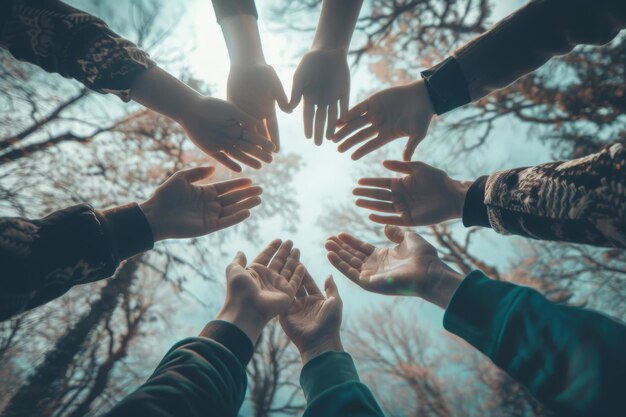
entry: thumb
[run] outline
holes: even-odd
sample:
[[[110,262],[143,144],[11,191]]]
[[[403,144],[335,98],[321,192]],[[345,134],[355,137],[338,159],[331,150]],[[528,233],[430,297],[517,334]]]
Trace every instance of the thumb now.
[[[425,135],[412,135],[408,140],[403,152],[403,160],[406,161],[411,161],[411,159],[416,149],[420,142],[424,139]]]
[[[284,88],[278,77],[276,77],[273,92],[275,98],[278,105],[283,112],[290,113],[294,110],[290,105],[289,101],[284,90]]]
[[[337,286],[334,280],[332,275],[330,275],[326,278],[325,283],[325,289],[326,297],[329,298],[334,298],[341,299]]]
[[[181,177],[189,183],[193,183],[199,181],[208,177],[214,173],[216,167],[205,166],[207,167],[198,167],[182,170],[174,174]]]
[[[289,110],[291,112],[297,107],[300,102],[302,95],[302,89],[301,80],[297,73],[294,77],[291,94],[290,100],[288,104]]]
[[[403,230],[399,227],[396,226],[386,225],[384,229],[385,236],[391,241],[398,244],[402,243],[404,239],[404,234]]]
[[[238,251],[233,260],[227,267],[226,270],[226,274],[228,278],[234,269],[239,268],[245,268],[247,261],[245,254],[241,251]]]

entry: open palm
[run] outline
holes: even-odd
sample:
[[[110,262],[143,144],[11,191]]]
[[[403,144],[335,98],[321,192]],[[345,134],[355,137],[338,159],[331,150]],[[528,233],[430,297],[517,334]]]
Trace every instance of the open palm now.
[[[390,248],[377,248],[346,233],[342,233],[329,239],[326,244],[329,260],[337,269],[358,285],[369,291],[391,295],[416,295],[421,296],[429,287],[434,276],[434,271],[443,264],[439,258],[435,248],[417,234],[410,232],[403,232],[400,228],[393,226],[387,226],[384,231],[389,240],[398,245]]]

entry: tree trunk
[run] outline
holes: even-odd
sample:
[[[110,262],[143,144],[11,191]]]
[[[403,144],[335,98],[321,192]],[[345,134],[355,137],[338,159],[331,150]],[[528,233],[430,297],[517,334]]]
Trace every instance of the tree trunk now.
[[[82,350],[89,337],[90,333],[105,319],[113,313],[117,306],[121,295],[128,291],[135,279],[138,262],[134,259],[130,259],[119,269],[114,278],[110,279],[100,292],[100,298],[92,304],[90,311],[81,318],[76,324],[57,340],[54,346],[46,355],[44,360],[12,398],[3,412],[1,417],[49,416],[53,413],[52,407],[62,393],[58,392],[65,378],[68,367]]]

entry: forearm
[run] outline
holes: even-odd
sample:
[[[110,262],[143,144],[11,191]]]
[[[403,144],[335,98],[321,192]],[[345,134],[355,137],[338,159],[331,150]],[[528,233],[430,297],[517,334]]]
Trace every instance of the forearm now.
[[[427,83],[432,100],[437,113],[441,114],[460,106],[484,97],[494,90],[505,87],[520,77],[538,68],[554,56],[569,53],[577,44],[604,44],[614,38],[620,30],[626,26],[626,3],[619,0],[605,0],[597,2],[586,0],[534,0],[499,22],[491,29],[455,51],[452,57],[440,64],[422,73]]]
[[[253,346],[244,334],[234,326],[220,321],[209,322],[203,331],[203,337],[185,339],[173,347],[166,355],[148,381],[122,401],[107,414],[108,417],[129,415],[181,417],[196,417],[213,415],[226,416],[236,416],[245,396],[247,382],[245,368],[253,353]]]
[[[156,65],[139,76],[134,83],[130,92],[130,97],[135,101],[154,111],[169,117],[174,120],[179,121],[185,110],[196,100],[202,97],[199,93]]]
[[[520,235],[537,239],[576,242],[602,246],[626,247],[626,221],[623,215],[626,199],[620,188],[626,181],[626,153],[620,143],[607,147],[598,153],[577,160],[544,164],[533,167],[502,171],[478,179],[468,191],[463,210],[463,221],[466,226],[480,226],[491,227],[499,233]]]
[[[38,220],[15,218],[0,218],[0,261],[4,272],[0,276],[0,320],[4,320],[29,309],[36,307],[62,295],[75,285],[90,282],[111,276],[121,261],[151,248],[153,243],[150,229],[140,209],[135,204],[104,211],[95,211],[91,206],[84,204],[65,209]]]
[[[328,352],[314,358],[303,367],[300,378],[300,382],[307,401],[307,408],[302,416],[352,417],[383,416],[383,413],[371,392],[365,385],[361,383],[357,372],[351,357],[346,352]]]
[[[444,326],[451,332],[460,336],[490,358],[497,365],[526,387],[541,401],[562,415],[589,416],[619,416],[623,410],[621,382],[626,371],[626,360],[623,354],[623,347],[626,343],[626,327],[623,323],[592,311],[555,304],[546,299],[534,290],[505,282],[490,280],[477,270],[467,276],[451,300],[444,317]]]
[[[104,21],[57,0],[6,0],[0,6],[0,45],[10,51],[15,58],[37,65],[47,71],[61,74],[62,76],[76,79],[95,91],[115,94],[125,101],[129,101],[129,90],[136,78],[146,70],[155,65],[148,55],[131,42],[111,31]]]
[[[339,49],[343,50],[347,53],[362,4],[362,0],[324,0],[322,4],[322,8],[312,47],[312,49]]]

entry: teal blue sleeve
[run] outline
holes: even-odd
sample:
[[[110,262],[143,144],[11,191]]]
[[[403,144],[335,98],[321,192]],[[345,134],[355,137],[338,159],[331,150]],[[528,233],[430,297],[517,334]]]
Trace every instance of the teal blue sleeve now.
[[[535,397],[560,415],[598,417],[624,417],[624,407],[626,368],[626,324],[594,311],[553,303],[533,289],[487,278],[481,271],[474,271],[465,278],[451,299],[444,317],[444,327],[464,339],[490,358],[493,362],[530,390]]]
[[[249,339],[237,328],[229,323],[214,320],[207,327],[211,326],[210,338],[198,337],[185,339],[173,346],[160,363],[151,377],[133,393],[120,402],[105,417],[139,416],[144,417],[201,417],[216,416],[225,417],[236,416],[244,400],[247,382],[245,367],[252,354],[253,347]]]
[[[355,366],[350,355],[344,352],[327,352],[309,361],[302,369],[300,380],[307,402],[307,407],[302,417],[316,417],[320,416],[329,417],[355,417],[384,416],[382,411],[370,390],[360,382]]]

